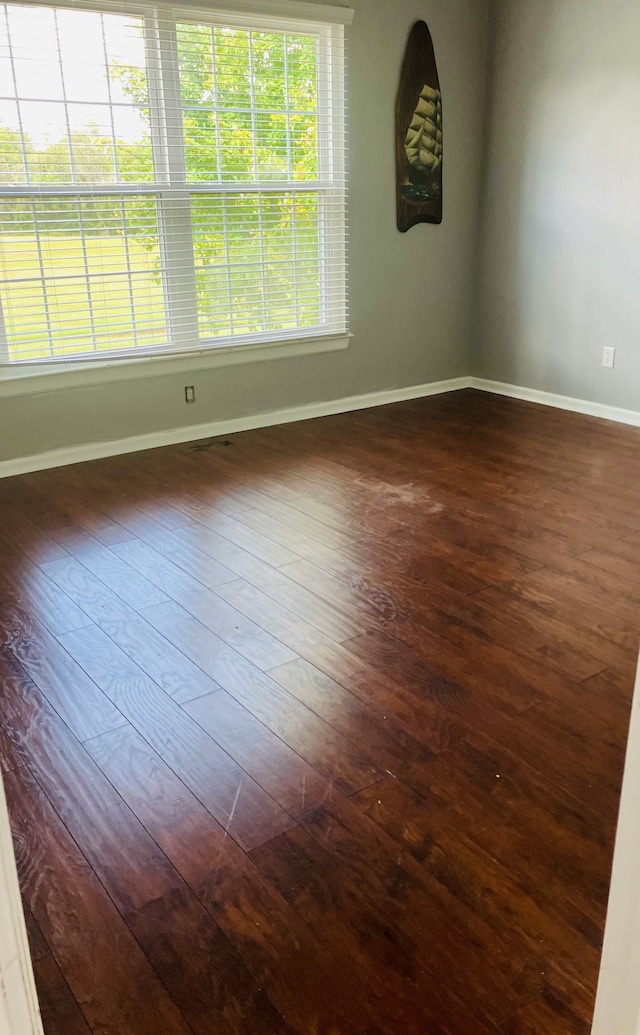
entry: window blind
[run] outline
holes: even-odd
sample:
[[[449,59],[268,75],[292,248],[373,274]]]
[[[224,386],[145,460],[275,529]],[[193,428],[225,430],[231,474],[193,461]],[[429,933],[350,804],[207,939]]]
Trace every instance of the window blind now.
[[[0,4],[0,360],[10,363],[93,359],[337,334],[346,330],[344,45],[342,25],[277,15],[147,5],[75,3],[71,5]]]

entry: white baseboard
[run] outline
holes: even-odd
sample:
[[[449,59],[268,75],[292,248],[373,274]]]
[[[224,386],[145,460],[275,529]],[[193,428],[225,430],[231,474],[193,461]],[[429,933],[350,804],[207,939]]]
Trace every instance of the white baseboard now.
[[[584,414],[629,425],[640,426],[640,412],[616,407],[587,400],[578,399],[534,389],[478,378],[472,376],[469,380],[469,387],[479,390],[552,407]]]
[[[282,409],[265,413],[193,425],[104,442],[80,444],[25,457],[0,461],[0,478],[116,455],[282,424],[440,394],[470,388],[640,427],[640,412],[475,377],[460,377],[441,381],[386,390]]]
[[[303,420],[455,391],[470,387],[471,377],[461,377],[441,381],[386,390],[282,409],[265,413],[193,425],[114,440],[74,445],[24,457],[0,461],[0,478],[96,459],[174,444],[235,433],[248,430]]]

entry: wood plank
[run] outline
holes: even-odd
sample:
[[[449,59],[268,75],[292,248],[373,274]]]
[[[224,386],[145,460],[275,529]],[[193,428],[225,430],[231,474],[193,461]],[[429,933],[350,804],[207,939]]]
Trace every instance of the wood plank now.
[[[341,955],[340,967],[354,971],[364,987],[364,994],[371,1002],[380,1021],[392,1031],[433,1031],[453,1033],[467,1030],[470,1022],[468,1009],[448,992],[447,982],[428,981],[428,994],[423,994],[416,958],[416,946],[396,912],[387,902],[380,908],[375,902],[374,895],[356,879],[348,866],[337,864],[331,853],[317,843],[307,831],[297,828],[281,835],[252,852],[251,857],[283,896],[311,926],[317,936]],[[495,1032],[496,1028],[489,1020],[476,1014],[473,1019],[474,1031],[481,1033]]]
[[[396,575],[392,584],[384,591],[374,585],[367,585],[362,576],[350,576],[347,567],[339,578],[305,561],[283,569],[324,596],[339,600],[344,608],[350,600],[362,623],[370,629],[382,629],[400,640],[419,649],[425,638],[426,631],[453,644],[466,646],[468,635],[474,636],[481,642],[491,640],[517,647],[519,652],[579,681],[594,674],[610,661],[620,659],[620,651],[603,636],[572,643],[573,629],[552,616],[531,612],[512,614],[507,606],[496,606],[496,597],[504,587],[479,592],[470,597],[437,587],[426,587],[403,575]],[[522,622],[527,621],[527,636],[523,636]],[[233,593],[233,583],[225,591]]]
[[[635,626],[616,605],[615,609],[602,607],[594,600],[589,609],[589,614],[585,614],[584,603],[575,599],[574,593],[585,595],[576,584],[572,592],[565,579],[554,572],[543,570],[483,591],[477,596],[499,607],[518,605],[524,613],[537,614],[551,622],[564,622],[570,629],[577,628],[577,644],[583,643],[590,634],[592,641],[592,651],[602,653],[609,643],[610,653],[618,660],[626,654],[635,654],[634,646],[637,636]]]
[[[294,697],[313,711],[349,739],[374,752],[380,764],[396,772],[408,764],[424,765],[434,756],[422,743],[411,735],[412,722],[401,723],[394,720],[382,710],[385,706],[384,700],[379,700],[372,694],[367,704],[314,666],[301,658],[278,668],[271,670],[269,674]]]
[[[40,785],[121,913],[137,908],[176,886],[178,876],[145,830],[135,819],[108,781],[33,685],[26,680],[15,678],[3,684],[3,711],[16,739]]]
[[[63,468],[58,468],[52,471],[40,471],[26,476],[24,480],[45,502],[48,510],[52,504],[72,522],[99,542],[109,546],[116,542],[122,542],[128,538],[128,532],[98,509],[93,495],[86,484],[86,464],[76,464]]]
[[[188,656],[217,679],[220,685],[321,774],[347,794],[384,777],[385,773],[369,753],[360,750],[307,708],[301,705],[265,673],[255,668],[174,603],[147,609],[145,615],[155,628],[173,642],[179,642]]]
[[[143,544],[134,542],[123,546],[117,550],[133,567],[167,594],[166,598],[174,600],[236,650],[259,667],[267,669],[294,659],[295,654],[262,627],[252,621],[241,611],[230,605],[225,596],[207,589],[184,573]]]
[[[5,701],[11,698],[14,692],[13,688],[16,681],[28,681],[24,669],[13,659],[4,657],[0,663],[0,700],[3,706],[3,720],[0,724],[0,768],[3,772],[18,768],[28,762],[28,755],[22,747],[20,733],[13,726],[5,709]]]
[[[176,647],[172,647],[164,637],[158,636],[153,628],[135,611],[74,559],[45,566],[51,579],[79,604],[100,629],[108,636],[159,686],[177,701],[188,699],[218,689],[218,685],[202,669],[195,665]]]
[[[300,617],[335,639],[339,639],[352,628],[354,635],[362,629],[350,619],[348,610],[341,610],[329,601],[322,599],[259,558],[225,539],[204,526],[188,525],[180,529],[179,536],[195,549],[220,563],[233,573],[297,612]],[[220,585],[231,580],[226,578],[218,580]]]
[[[90,618],[62,591],[51,581],[40,567],[26,565],[21,567],[18,585],[12,577],[7,578],[0,573],[0,578],[7,601],[12,599],[24,611],[40,622],[55,635],[92,624]]]
[[[430,752],[437,754],[459,740],[464,731],[461,718],[450,710],[450,702],[465,694],[464,688],[454,680],[448,679],[428,665],[423,659],[408,658],[400,677],[389,668],[379,664],[376,658],[367,659],[366,651],[362,651],[362,656],[342,645],[334,645],[330,648],[314,646],[306,652],[308,659],[315,668],[347,690],[365,704],[373,704],[382,718],[393,718]],[[346,642],[351,646],[361,642],[359,637]],[[282,669],[275,669],[272,674],[277,678]]]
[[[184,782],[222,824],[230,835],[245,847],[256,845],[292,825],[293,821],[259,785],[223,750],[108,637],[97,627],[64,636],[65,645],[82,666],[87,670],[142,736],[159,751]]]
[[[325,644],[334,642],[315,627],[284,606],[244,580],[236,580],[217,588],[218,595],[259,626],[266,630],[289,648],[293,656],[286,660],[294,660],[298,653],[304,652],[309,645],[316,643]],[[275,664],[267,667],[276,667]]]
[[[82,741],[123,724],[123,716],[48,630],[27,612],[9,607],[0,616],[0,639],[7,654],[14,658],[77,737]]]
[[[441,588],[420,586],[415,580],[399,575],[385,592],[374,586],[367,586],[360,575],[355,592],[347,583],[346,572],[340,579],[300,562],[300,566],[292,566],[293,575],[316,587],[325,595],[338,596],[344,607],[351,598],[361,621],[369,629],[382,629],[411,646],[420,647],[428,628],[431,637],[437,636],[455,645],[464,644],[468,635],[475,636],[481,643],[489,639],[511,645],[516,643],[518,651],[579,681],[596,673],[607,662],[620,659],[620,651],[603,637],[572,644],[573,631],[554,618],[534,612],[512,614],[508,607],[495,605],[495,594],[502,592],[503,586],[478,592],[470,597],[448,589],[444,594]],[[227,596],[235,592],[235,585],[231,583],[223,589]],[[523,636],[523,622],[527,622],[527,637]]]
[[[37,564],[60,558],[66,556],[66,550],[48,534],[43,532],[18,503],[13,494],[20,494],[18,479],[7,479],[4,485],[4,490],[0,499],[0,507],[3,547],[3,554],[26,558]],[[7,496],[7,488],[11,494]]]
[[[276,566],[292,562],[300,557],[295,552],[244,523],[241,519],[244,515],[245,511],[237,517],[232,517],[217,510],[213,509],[205,512],[195,524],[196,528],[201,524],[206,528],[251,554],[268,564]],[[178,534],[182,534],[182,529],[177,529]]]
[[[398,780],[390,780],[379,788],[378,798],[366,790],[350,799],[400,844],[406,846],[422,867],[456,895],[489,924],[503,924],[497,917],[509,915],[511,925],[531,953],[543,953],[550,967],[565,968],[573,983],[581,984],[586,973],[597,976],[605,905],[600,903],[594,911],[584,897],[579,907],[575,901],[557,909],[555,892],[549,895],[547,885],[521,881],[519,865],[514,874],[488,851],[466,836],[460,815],[432,796],[426,799],[410,791]],[[572,959],[582,959],[581,967],[572,966]]]
[[[57,964],[51,954],[43,958],[34,960],[34,973],[42,1020],[46,1035],[91,1035],[91,1031],[74,997]]]
[[[32,962],[36,963],[49,954],[49,948],[35,919],[29,907],[22,898],[22,905],[28,939],[30,954]]]
[[[518,1011],[504,1024],[502,1029],[506,1035],[540,1035],[540,1033],[550,1031],[569,1032],[573,1035],[588,1035],[591,1030],[590,1014],[587,1019],[578,1015],[572,1010],[556,995],[552,989],[547,989],[531,1004]]]
[[[289,471],[283,469],[278,465],[270,465],[266,457],[261,455],[257,464],[255,455],[238,448],[247,441],[242,434],[226,437],[222,440],[208,440],[203,443],[196,443],[191,447],[191,451],[206,482],[219,481],[220,475],[224,475],[223,481],[235,499],[244,503],[248,494],[251,500],[250,504],[245,504],[244,509],[248,509],[252,504],[256,493],[276,500],[289,501],[296,498],[298,493]],[[228,449],[228,445],[234,446],[233,450]]]
[[[80,547],[73,544],[69,552],[93,575],[115,592],[127,604],[134,609],[137,609],[167,600],[168,596],[127,564],[110,549],[92,542],[88,542]]]
[[[593,808],[591,799],[580,800],[555,783],[552,777],[511,753],[507,742],[493,740],[475,729],[433,760],[427,769],[408,768],[402,778],[423,796],[435,795],[445,801],[460,802],[463,809],[470,793],[474,802],[469,806],[475,822],[468,828],[486,844],[493,842],[504,853],[513,837],[513,849],[519,851],[521,842],[514,829],[514,820],[524,836],[523,851],[531,854],[535,845],[544,840],[565,854],[565,866],[574,855],[584,863],[579,880],[581,887],[587,878],[591,881],[590,893],[595,901],[601,901],[608,885],[615,816],[603,816]],[[565,881],[565,894],[570,898],[577,883],[574,875],[570,881]],[[545,858],[551,860],[555,858],[554,850],[550,847]],[[546,861],[537,859],[534,868]],[[485,820],[487,811],[492,818]]]
[[[247,510],[238,516],[238,522],[253,529],[261,535],[291,551],[299,557],[306,558],[324,558],[327,551],[334,549],[340,553],[350,547],[355,548],[355,544],[348,541],[343,542],[341,549],[332,548],[325,545],[317,537],[298,527],[293,527],[291,523],[286,523],[263,510]],[[288,563],[282,559],[281,564]]]
[[[225,486],[216,479],[207,479],[206,492],[194,494],[194,486],[199,486],[201,480],[198,476],[199,458],[192,443],[171,447],[161,456],[157,456],[155,450],[141,452],[130,456],[132,469],[147,478],[150,488],[155,484],[155,495],[162,498],[167,474],[169,471],[173,483],[178,491],[171,502],[173,509],[181,513],[183,518],[190,520],[196,520],[211,509],[232,516],[239,514],[246,508],[242,503],[227,492]]]
[[[227,938],[215,923],[192,891],[184,887],[159,898],[127,917],[127,923],[165,986],[196,1035],[236,1035],[245,1031],[255,1035],[290,1035],[292,1030],[247,969]]]
[[[463,888],[448,887],[419,866],[410,854],[404,852],[366,816],[358,817],[353,810],[359,811],[351,801],[337,794],[304,818],[300,825],[338,861],[348,867],[351,879],[372,903],[379,899],[385,904],[375,910],[392,931],[399,925],[410,947],[411,974],[418,979],[421,995],[444,984],[453,1001],[468,1003],[471,992],[469,982],[473,982],[473,996],[477,1013],[499,1026],[505,1017],[539,989],[539,965],[511,929],[505,930],[500,945],[495,941],[494,928],[465,901]],[[481,975],[475,973],[471,961],[480,947],[488,966]]]
[[[174,564],[193,578],[210,588],[236,578],[232,571],[167,528],[162,524],[136,508],[130,506],[124,514],[120,514],[120,519],[136,538]]]
[[[144,606],[164,599],[163,595],[153,586],[127,565],[96,537],[74,522],[67,513],[47,505],[47,501],[41,499],[40,508],[42,512],[39,516],[40,523],[51,529],[62,550],[62,556],[72,555],[97,577],[117,592],[133,607]],[[114,522],[109,523],[118,530],[115,536],[107,535],[107,540],[113,545],[131,539],[132,534]],[[37,476],[50,480],[52,476],[46,471]],[[100,521],[109,522],[108,517],[98,514]],[[29,499],[29,510],[33,510],[33,502]]]
[[[184,708],[212,738],[294,818],[319,805],[331,792],[331,785],[287,745],[224,690],[186,703]]]
[[[53,956],[91,1028],[107,1035],[122,1035],[123,1031],[151,1035],[160,1031],[169,1035],[188,1035],[189,1028],[154,972],[91,869],[27,769],[23,767],[5,778],[22,891],[51,948]]]
[[[328,548],[338,550],[347,550],[356,546],[360,535],[344,521],[331,525],[306,512],[298,506],[301,497],[295,497],[292,501],[285,503],[259,493],[252,493],[251,505],[242,515],[249,520],[252,511],[264,514],[276,520],[279,524],[288,527],[295,533],[300,532]]]
[[[342,989],[336,974],[331,952],[324,949],[295,911],[291,908],[255,865],[152,749],[134,732],[128,730],[106,735],[90,742],[96,759],[191,887],[271,1001],[299,1035],[309,1032],[347,1032],[357,1035],[381,1035],[382,1029],[369,1017],[366,1004]]]
[[[579,801],[606,809],[617,799],[619,775],[617,769],[610,771],[606,763],[589,750],[590,745],[576,729],[562,739],[562,752],[558,751],[559,743],[553,721],[544,715],[544,710],[529,706],[544,701],[540,695],[528,705],[521,722],[517,722],[494,706],[494,702],[484,695],[485,688],[481,666],[483,656],[465,659],[457,654],[438,655],[438,662],[446,671],[460,679],[466,692],[450,697],[449,706],[459,716],[466,730],[476,729],[490,736],[493,741],[506,745],[509,756],[523,760],[532,768],[545,773]],[[408,651],[388,638],[378,635],[347,642],[349,649],[359,653],[367,660],[374,660],[386,673],[397,671],[398,664],[406,665],[412,657]],[[507,669],[504,675],[510,682],[506,684],[515,697],[518,691],[518,659],[506,652],[506,662],[513,661],[515,669]],[[494,659],[494,677],[503,675],[498,661],[501,657],[500,650],[492,645],[487,652]],[[552,683],[545,673],[543,682]],[[522,684],[522,692],[527,693],[526,684]]]

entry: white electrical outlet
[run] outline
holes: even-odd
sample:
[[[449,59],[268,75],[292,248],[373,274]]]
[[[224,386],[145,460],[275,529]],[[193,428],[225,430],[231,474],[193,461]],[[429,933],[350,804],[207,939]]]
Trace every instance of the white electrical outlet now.
[[[615,351],[616,351],[614,347],[604,347],[602,354],[602,366],[610,369],[614,368],[615,360]]]
[[[195,386],[185,386],[185,400],[187,404],[195,402]]]

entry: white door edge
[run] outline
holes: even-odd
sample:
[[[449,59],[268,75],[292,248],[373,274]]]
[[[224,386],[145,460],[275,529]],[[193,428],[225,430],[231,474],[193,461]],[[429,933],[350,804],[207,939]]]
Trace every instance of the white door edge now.
[[[640,667],[639,663],[634,692],[615,845],[613,868],[592,1035],[640,1035]]]
[[[44,1035],[38,1003],[19,888],[14,852],[3,785],[0,777],[0,1032],[7,1035]]]

